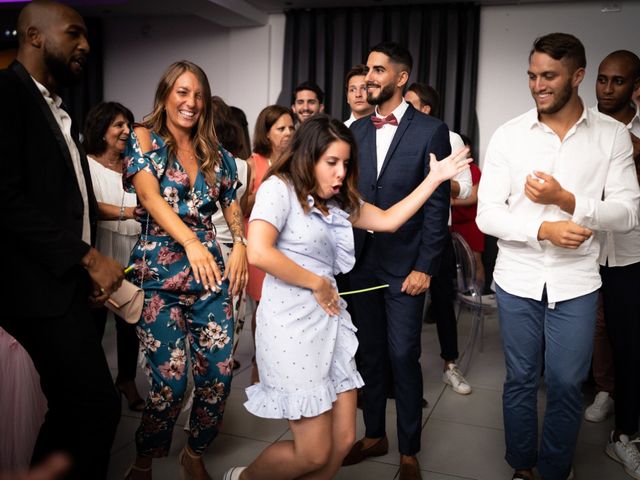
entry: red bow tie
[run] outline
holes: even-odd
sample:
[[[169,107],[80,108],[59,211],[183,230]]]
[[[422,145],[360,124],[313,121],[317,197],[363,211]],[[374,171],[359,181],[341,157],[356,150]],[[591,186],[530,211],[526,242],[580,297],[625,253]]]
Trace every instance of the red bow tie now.
[[[393,112],[386,117],[382,118],[374,114],[370,117],[372,122],[376,129],[380,129],[383,125],[388,124],[396,126],[399,124]]]

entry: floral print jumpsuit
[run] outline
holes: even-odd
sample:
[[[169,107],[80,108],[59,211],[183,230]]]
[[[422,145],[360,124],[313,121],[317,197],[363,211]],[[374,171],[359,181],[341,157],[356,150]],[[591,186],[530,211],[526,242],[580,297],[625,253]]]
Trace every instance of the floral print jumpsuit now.
[[[128,279],[144,288],[145,304],[137,329],[146,362],[145,369],[150,378],[151,387],[140,426],[135,434],[138,455],[156,457],[168,455],[174,425],[180,411],[187,387],[187,355],[189,355],[195,386],[188,445],[197,454],[201,454],[217,435],[230,387],[232,372],[233,318],[231,301],[228,294],[228,282],[223,283],[220,293],[210,292],[195,282],[184,248],[165,232],[140,205],[135,212],[142,226],[142,234],[131,255],[131,264],[135,266]],[[209,185],[200,171],[192,188],[187,174],[177,158],[168,159],[168,149],[160,136],[152,132],[152,151],[142,154],[136,135],[132,131],[125,152],[125,190],[135,192],[131,180],[142,169],[158,178],[161,195],[185,224],[189,226],[212,254],[222,272],[224,267],[211,218],[216,209],[216,200],[226,207],[234,201],[237,184],[237,174],[234,158],[222,148],[214,185]]]

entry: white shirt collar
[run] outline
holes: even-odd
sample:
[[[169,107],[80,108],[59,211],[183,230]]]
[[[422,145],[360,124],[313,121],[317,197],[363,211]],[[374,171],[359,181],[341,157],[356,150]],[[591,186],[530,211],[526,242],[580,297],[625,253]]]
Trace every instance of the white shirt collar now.
[[[549,128],[544,122],[540,121],[537,109],[534,108],[525,114],[531,127],[537,126],[545,130],[549,130]],[[572,127],[579,125],[580,123],[584,121],[588,127],[589,123],[589,116],[588,109],[584,106],[584,102],[579,98],[581,104],[583,109],[581,115]]]
[[[31,76],[32,79],[38,89],[45,99],[50,100],[56,107],[60,108],[62,101],[61,97],[55,94],[50,93],[48,89],[44,85],[39,82],[33,77]]]
[[[397,119],[398,123],[399,124],[403,115],[404,115],[408,107],[408,103],[403,99],[399,105],[391,112],[395,117]],[[379,113],[378,107],[377,105],[375,108],[375,115],[381,118],[385,118]]]
[[[634,103],[633,107],[634,105],[636,112],[634,116],[627,126],[628,129],[632,129],[635,123],[636,124],[640,127],[640,108],[637,108]]]

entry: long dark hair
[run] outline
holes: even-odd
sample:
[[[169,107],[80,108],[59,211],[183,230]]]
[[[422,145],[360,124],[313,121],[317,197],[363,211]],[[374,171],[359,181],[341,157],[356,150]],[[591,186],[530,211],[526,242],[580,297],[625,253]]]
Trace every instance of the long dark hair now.
[[[83,135],[83,145],[88,155],[101,155],[106,151],[107,147],[105,139],[105,134],[111,124],[118,115],[122,115],[130,125],[134,123],[134,117],[131,111],[120,103],[114,102],[102,102],[92,107],[87,114]]]
[[[354,216],[358,216],[360,205],[360,196],[357,189],[358,175],[358,152],[356,143],[352,133],[343,123],[323,114],[317,114],[302,123],[295,133],[289,147],[272,165],[265,176],[265,179],[273,174],[289,182],[293,187],[300,203],[305,212],[309,211],[307,196],[311,195],[314,199],[315,204],[322,208],[326,209],[326,201],[318,196],[316,192],[317,181],[315,175],[315,165],[326,151],[331,143],[338,141],[345,141],[350,147],[350,156],[344,180],[339,193],[332,197],[342,209]]]
[[[231,153],[234,157],[241,158],[241,153],[243,138],[243,132],[241,126],[236,123],[230,108],[221,97],[215,95],[211,97],[212,114],[217,137],[222,146]]]

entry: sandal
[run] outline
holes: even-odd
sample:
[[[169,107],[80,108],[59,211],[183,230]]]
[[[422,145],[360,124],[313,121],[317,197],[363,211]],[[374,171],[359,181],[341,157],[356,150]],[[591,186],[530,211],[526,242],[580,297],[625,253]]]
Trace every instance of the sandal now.
[[[197,478],[203,478],[204,475],[209,480],[211,480],[211,478],[206,470],[206,469],[202,460],[202,456],[191,452],[189,448],[186,445],[181,452],[178,457],[179,464],[180,466],[181,480],[197,480]],[[196,466],[199,462],[201,469],[197,476],[192,473],[186,466],[184,461],[186,456],[192,461],[196,461]]]
[[[142,472],[144,473],[151,472],[152,468],[151,467],[145,468],[139,467],[134,464],[132,464],[126,471],[124,476],[124,480],[128,480],[134,471],[137,472]]]

